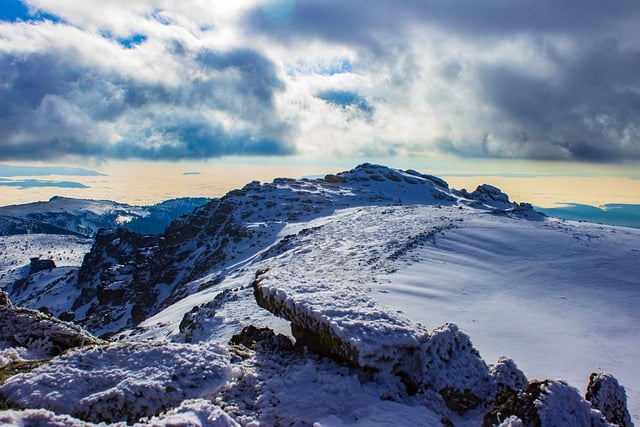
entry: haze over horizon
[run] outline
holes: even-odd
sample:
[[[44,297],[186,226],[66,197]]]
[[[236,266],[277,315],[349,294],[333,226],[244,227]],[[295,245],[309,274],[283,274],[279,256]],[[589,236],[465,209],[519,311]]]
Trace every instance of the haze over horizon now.
[[[4,0],[0,6],[0,164],[27,167],[36,165],[82,167],[112,175],[122,191],[141,191],[128,199],[177,197],[189,189],[171,192],[166,178],[182,183],[183,177],[227,180],[234,173],[239,184],[298,171],[300,175],[343,170],[366,161],[441,174],[454,185],[493,176],[502,179],[503,190],[527,201],[592,203],[640,203],[640,27],[640,4],[633,1],[501,1],[426,2],[279,0],[235,3],[155,0],[126,1]],[[111,191],[83,179],[61,180],[24,175],[32,180],[0,175],[5,201],[33,200],[54,191],[98,198]],[[567,192],[575,184],[575,198],[568,200],[557,191]]]

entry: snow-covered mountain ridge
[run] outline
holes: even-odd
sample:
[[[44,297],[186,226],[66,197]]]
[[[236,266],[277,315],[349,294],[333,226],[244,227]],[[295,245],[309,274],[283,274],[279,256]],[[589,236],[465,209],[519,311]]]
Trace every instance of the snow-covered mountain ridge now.
[[[555,221],[536,213],[527,205],[514,204],[496,188],[485,184],[473,192],[452,190],[438,177],[366,164],[346,172],[316,180],[279,179],[267,184],[252,183],[175,220],[161,236],[144,236],[124,230],[101,230],[76,275],[56,276],[56,269],[32,274],[19,284],[7,286],[13,302],[37,308],[44,305],[56,315],[73,311],[74,320],[96,333],[128,342],[167,340],[196,348],[215,341],[224,345],[249,324],[288,333],[289,322],[298,347],[291,349],[266,333],[244,342],[250,349],[234,348],[228,362],[236,371],[221,390],[202,392],[241,425],[489,425],[529,425],[605,425],[603,405],[589,404],[576,390],[559,381],[529,381],[510,359],[498,359],[493,353],[509,355],[520,348],[530,352],[547,344],[522,334],[527,323],[535,323],[550,336],[585,332],[577,326],[588,317],[598,319],[591,333],[595,342],[606,342],[607,353],[595,351],[588,370],[611,369],[631,393],[631,412],[635,412],[639,379],[633,372],[639,349],[636,329],[611,334],[611,327],[633,325],[638,294],[637,256],[640,237],[638,230]],[[580,355],[583,341],[570,341],[571,349],[554,340],[544,353],[562,361],[561,353]],[[498,327],[490,321],[503,313],[509,313],[506,321],[512,328],[497,331],[504,338],[495,349],[490,345]],[[562,376],[581,386],[586,383],[590,372],[575,371],[568,365]],[[598,303],[589,306],[589,300],[605,293],[617,312],[615,317]],[[21,380],[37,391],[47,371],[36,371]],[[608,386],[591,386],[620,396],[618,385],[606,376],[594,376]],[[551,321],[562,322],[564,316],[577,322],[549,327],[534,312],[537,308]],[[539,361],[525,357],[515,359],[526,372]],[[554,367],[541,357],[540,375]],[[549,306],[564,311],[560,317],[545,311]],[[608,421],[624,422],[624,412],[617,418],[610,414]],[[73,369],[73,363],[65,360],[60,369]],[[65,412],[40,401],[39,406]],[[15,381],[1,393],[16,389]]]
[[[201,205],[211,200],[204,198],[183,198],[168,200],[152,206],[136,206],[105,200],[89,200],[55,196],[48,201],[0,207],[0,236],[6,235],[43,233],[50,234],[72,234],[89,237],[93,237],[100,228],[122,227],[133,231],[151,234],[160,234],[171,221],[182,214],[190,212],[196,207]]]

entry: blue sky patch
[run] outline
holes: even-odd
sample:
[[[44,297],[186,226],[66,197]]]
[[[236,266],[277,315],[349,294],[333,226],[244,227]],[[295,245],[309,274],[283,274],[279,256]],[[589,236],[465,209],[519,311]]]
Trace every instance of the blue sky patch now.
[[[328,103],[345,109],[348,107],[354,107],[364,113],[369,119],[374,110],[373,106],[366,100],[366,98],[353,91],[335,90],[328,90],[317,93],[316,96]]]
[[[29,9],[22,1],[16,0],[0,0],[0,21],[9,22],[32,21],[43,21],[48,20],[54,22],[61,22],[60,18],[50,14],[37,11],[31,13]]]

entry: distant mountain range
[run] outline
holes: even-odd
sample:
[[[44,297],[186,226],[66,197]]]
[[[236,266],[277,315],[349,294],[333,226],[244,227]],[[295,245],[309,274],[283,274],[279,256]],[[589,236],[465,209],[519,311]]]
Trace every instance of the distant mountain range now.
[[[0,236],[9,235],[35,233],[54,234],[71,234],[88,237],[93,237],[100,228],[111,228],[118,227],[144,234],[161,234],[167,225],[176,218],[212,200],[207,198],[180,198],[168,200],[152,206],[136,206],[104,200],[93,200],[77,199],[55,196],[48,201],[0,207]]]

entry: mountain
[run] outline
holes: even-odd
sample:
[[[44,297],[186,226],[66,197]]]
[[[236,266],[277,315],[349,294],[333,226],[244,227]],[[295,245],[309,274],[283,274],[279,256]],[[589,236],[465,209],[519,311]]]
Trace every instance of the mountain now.
[[[189,212],[210,200],[205,198],[182,198],[170,200],[151,206],[135,206],[104,200],[86,200],[55,196],[46,202],[38,202],[0,207],[0,236],[5,235],[34,233],[57,234],[72,234],[93,237],[100,228],[121,227],[145,234],[160,234],[171,221],[179,216]]]
[[[425,174],[368,164],[320,179],[277,179],[270,183],[253,182],[174,220],[161,235],[144,235],[122,229],[101,229],[81,265],[34,272],[24,271],[18,281],[2,283],[14,304],[39,308],[83,326],[94,334],[121,344],[98,351],[79,349],[0,386],[0,397],[17,407],[45,408],[32,412],[11,412],[1,416],[20,421],[42,419],[60,423],[65,413],[89,422],[135,421],[140,416],[156,416],[155,423],[184,421],[189,410],[204,425],[571,425],[631,425],[623,383],[629,394],[633,416],[640,415],[639,338],[637,329],[640,277],[636,261],[640,245],[640,230],[561,221],[536,213],[529,204],[513,204],[501,190],[486,184],[472,192],[452,189],[441,179]],[[181,382],[180,369],[191,372],[205,358],[221,366],[202,384]],[[116,376],[102,365],[93,372],[85,357],[119,361]],[[103,414],[120,414],[93,418],[72,402],[89,402]],[[54,391],[46,380],[55,370],[66,382]],[[23,397],[53,393],[65,404]],[[564,380],[574,384],[589,384],[589,393],[581,394]],[[145,408],[127,404],[136,392]],[[164,399],[175,389],[182,399]],[[83,423],[67,414],[64,423]],[[163,367],[160,373],[150,368],[153,363]],[[180,354],[180,362],[163,355]],[[206,424],[207,414],[217,421]]]

